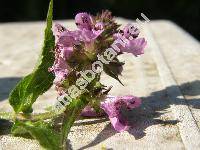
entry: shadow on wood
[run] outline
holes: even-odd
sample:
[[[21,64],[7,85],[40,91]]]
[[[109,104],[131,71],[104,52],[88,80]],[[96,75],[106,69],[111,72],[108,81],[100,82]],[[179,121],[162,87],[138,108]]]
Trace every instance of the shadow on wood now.
[[[0,101],[5,100],[8,98],[9,94],[14,87],[17,83],[18,82],[21,80],[21,77],[3,77],[5,78],[0,78]]]
[[[150,126],[159,124],[164,126],[169,125],[173,125],[178,124],[179,120],[167,120],[156,119],[158,118],[168,110],[165,110],[174,104],[169,100],[169,96],[167,92],[169,90],[173,90],[177,86],[170,86],[165,89],[151,93],[151,95],[147,97],[142,97],[143,102],[141,107],[139,108],[134,109],[130,111],[126,111],[126,113],[123,109],[123,113],[128,119],[129,117],[129,122],[131,127],[128,132],[136,138],[134,139],[140,139],[144,137],[146,135],[145,130]],[[117,133],[109,123],[101,132],[100,132],[92,142],[85,146],[84,146],[78,150],[81,150],[86,149],[90,147],[94,146],[109,138]],[[185,83],[181,85],[178,87],[181,91],[184,96],[196,96],[200,95],[200,81],[196,79],[196,81]],[[200,99],[191,99],[187,101],[188,106],[200,109]],[[176,100],[176,104],[174,105],[183,105],[182,101],[184,101],[184,99],[177,98],[181,95],[174,94]]]
[[[128,111],[122,110],[123,115],[125,115],[129,120],[130,125],[131,127],[128,132],[136,138],[134,139],[140,139],[144,137],[146,135],[145,130],[150,126],[159,124],[164,126],[169,125],[174,125],[178,123],[180,121],[176,120],[158,119],[161,115],[167,112],[169,107],[174,104],[170,99],[170,98],[167,91],[173,91],[173,89],[177,87],[177,86],[171,86],[162,90],[153,92],[147,97],[142,97],[143,102],[141,106],[141,107]],[[182,95],[187,98],[188,96],[187,104],[191,107],[198,109],[200,109],[200,99],[196,98],[192,98],[192,96],[196,96],[200,95],[200,80],[196,80],[196,81],[185,83],[179,86],[178,86],[180,90]],[[113,128],[111,124],[108,124],[94,139],[91,143],[80,148],[80,150],[82,150],[94,146],[111,137],[117,133]],[[1,98],[0,100],[6,99],[7,98],[10,91],[14,86],[20,79],[20,78],[15,77],[12,78],[1,78],[0,81],[0,87],[1,93],[3,90],[5,94],[3,97],[1,94]],[[1,130],[0,135],[4,134],[8,134],[10,130],[11,124],[10,122],[4,120],[0,120],[0,122]],[[107,118],[100,118],[97,120],[85,122],[83,124],[77,123],[74,124],[75,126],[84,125],[103,122],[107,120]],[[186,103],[183,103],[184,99],[179,98],[180,95],[179,95],[175,93],[173,94],[176,104],[174,105],[182,105]]]

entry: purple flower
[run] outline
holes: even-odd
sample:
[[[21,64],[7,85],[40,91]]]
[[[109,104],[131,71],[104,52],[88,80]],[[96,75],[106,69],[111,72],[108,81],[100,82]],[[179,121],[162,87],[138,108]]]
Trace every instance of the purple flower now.
[[[104,30],[104,24],[101,22],[97,22],[94,27],[93,31],[96,35],[100,35]]]
[[[66,28],[59,24],[55,24],[52,30],[55,37],[55,46],[56,44],[55,53],[55,60],[54,64],[49,70],[55,73],[55,78],[54,82],[59,93],[62,93],[62,81],[66,79],[69,72],[69,66],[67,65],[67,61],[72,53],[73,53],[73,49],[74,45],[78,45],[82,42],[84,42],[86,46],[92,44],[95,39],[103,32],[103,24],[101,23],[97,23],[96,25],[92,25],[92,21],[90,16],[86,13],[80,13],[76,15],[76,23],[79,29],[80,30],[71,31],[66,29]]]
[[[89,30],[85,28],[84,27],[81,31],[80,29],[81,34],[80,32],[79,36],[79,40],[85,42],[87,44],[94,41],[99,35],[102,35],[100,34],[104,31],[103,24],[104,23],[98,23],[90,30]]]
[[[128,24],[124,27],[123,32],[123,33],[126,38],[131,38],[129,39],[133,38],[131,39],[137,38],[140,32],[138,28],[137,29],[134,25],[130,24]]]
[[[104,102],[101,102],[101,107],[107,114],[108,115],[111,122],[111,123],[115,129],[116,130],[120,132],[124,131],[129,129],[128,120],[127,120],[122,116],[121,112],[121,108],[124,107],[129,110],[140,106],[141,102],[142,101],[138,98],[134,96],[108,96]]]
[[[95,112],[97,111],[92,107],[88,105],[82,110],[81,115],[81,116],[86,117],[96,117],[105,116],[106,115],[104,111]]]
[[[82,30],[81,41],[88,43],[89,42],[90,42],[94,41],[103,31],[103,29],[95,30],[96,29],[88,30],[84,29]]]
[[[78,41],[80,34],[77,32],[70,31],[66,31],[62,33],[61,33],[59,38],[57,42],[58,45],[63,45],[65,47],[71,47],[75,44],[77,44],[80,42]]]
[[[60,57],[56,59],[53,66],[50,68],[50,71],[53,71],[55,73],[55,77],[54,82],[55,84],[59,83],[58,84],[63,80],[65,79],[68,74],[69,70],[67,69],[69,68],[65,60],[61,57]]]
[[[147,44],[147,41],[143,38],[137,38],[139,39],[130,40],[127,44],[126,49],[124,49],[124,53],[125,52],[131,53],[136,56],[140,55],[144,53],[144,49]]]
[[[93,117],[97,116],[97,114],[95,110],[93,110],[95,109],[89,106],[87,106],[82,110],[81,115],[87,117]]]
[[[73,46],[79,44],[80,42],[76,39],[78,39],[78,35],[77,34],[79,33],[73,33],[70,31],[66,31],[62,33],[58,39],[56,44],[60,52],[59,55],[59,57],[61,57],[65,60],[67,60],[72,52],[73,50]]]
[[[80,42],[85,42],[86,46],[87,45],[98,37],[103,31],[103,25],[102,23],[98,23],[94,26],[94,30],[92,27],[92,20],[90,16],[86,13],[79,13],[78,15],[77,13],[75,20],[79,30],[71,31],[66,29],[66,28],[59,24],[55,24],[52,30],[55,37],[55,46],[56,44],[55,53],[55,60],[54,64],[50,69],[50,71],[54,71],[55,77],[54,83],[59,87],[59,86],[63,80],[67,77],[69,68],[67,64],[67,61],[71,54],[72,54],[74,45],[78,45],[82,43]]]
[[[70,55],[71,54],[73,50],[73,46],[80,43],[79,38],[80,40],[80,32],[76,31],[70,31],[65,28],[61,25],[59,24],[55,24],[53,28],[53,33],[55,37],[56,53],[56,55],[55,53],[56,58],[60,58],[58,57],[64,58],[62,59],[67,60]]]
[[[103,27],[103,23],[99,22],[95,24],[93,23],[92,18],[89,14],[85,13],[78,13],[75,18],[75,22],[78,28],[80,33],[79,36],[79,40],[87,43],[94,41],[104,30]]]
[[[55,24],[52,30],[55,37],[55,59],[54,64],[49,70],[49,71],[54,72],[55,76],[54,83],[56,86],[57,91],[60,93],[62,92],[62,81],[65,80],[69,72],[69,67],[67,64],[67,60],[73,51],[73,48],[74,44],[78,44],[80,42],[76,39],[78,39],[79,33],[72,31],[70,31],[65,28],[61,25],[59,24]]]
[[[147,41],[143,38],[137,38],[139,34],[139,30],[134,26],[129,24],[125,26],[124,29],[120,31],[120,32],[113,35],[114,38],[116,43],[119,43],[119,40],[123,39],[127,40],[123,42],[126,44],[123,46],[119,44],[118,45],[122,53],[123,52],[131,53],[136,56],[140,55],[144,53],[144,49],[147,44]]]
[[[66,28],[61,25],[57,23],[53,26],[52,30],[53,32],[54,37],[55,35],[55,40],[56,42],[59,38],[61,34],[62,33],[67,30],[66,29]]]
[[[81,30],[83,29],[90,30],[92,29],[92,19],[90,15],[86,13],[78,13],[75,17],[75,22],[78,28]]]

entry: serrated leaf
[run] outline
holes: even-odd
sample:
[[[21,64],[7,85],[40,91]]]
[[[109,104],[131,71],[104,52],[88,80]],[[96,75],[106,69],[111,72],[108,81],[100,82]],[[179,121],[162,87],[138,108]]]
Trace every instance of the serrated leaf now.
[[[12,134],[17,135],[23,135],[28,134],[30,135],[38,141],[42,147],[48,150],[57,150],[62,149],[59,147],[60,143],[60,135],[52,129],[50,125],[46,123],[42,122],[34,122],[34,123],[29,121],[25,122],[16,121],[12,129]]]
[[[43,46],[41,54],[35,67],[32,73],[23,78],[17,85],[14,90],[10,93],[9,97],[9,101],[11,105],[15,111],[17,113],[22,111],[26,113],[32,112],[32,105],[36,100],[39,96],[45,92],[52,86],[54,78],[54,75],[48,72],[48,68],[52,66],[54,61],[54,55],[53,51],[54,45],[54,37],[51,28],[52,28],[53,10],[53,0],[50,1],[49,9],[47,17],[47,23],[45,31],[44,42],[44,46]]]

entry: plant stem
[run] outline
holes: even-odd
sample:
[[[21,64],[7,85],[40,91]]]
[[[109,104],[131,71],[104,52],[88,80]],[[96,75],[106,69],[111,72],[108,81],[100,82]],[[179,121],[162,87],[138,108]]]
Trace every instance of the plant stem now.
[[[0,112],[0,119],[11,120],[12,122],[15,118],[15,114],[11,112]]]
[[[73,100],[69,106],[67,108],[64,113],[63,124],[62,122],[62,127],[61,132],[62,130],[61,141],[61,148],[64,150],[68,149],[67,148],[67,138],[71,128],[75,121],[77,117],[78,117],[82,110],[88,103],[85,99],[82,98],[82,99]]]
[[[20,113],[16,114],[12,112],[0,112],[0,119],[3,119],[13,121],[17,120],[24,121],[32,121],[45,120],[54,118],[60,114],[54,113],[56,112],[50,111],[52,112],[48,112],[37,114],[26,114]]]

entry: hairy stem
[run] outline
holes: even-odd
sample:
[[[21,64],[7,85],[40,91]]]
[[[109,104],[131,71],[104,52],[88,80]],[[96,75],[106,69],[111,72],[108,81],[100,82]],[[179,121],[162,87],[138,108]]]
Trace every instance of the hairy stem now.
[[[64,113],[63,123],[62,124],[62,128],[61,133],[62,131],[61,144],[61,148],[64,150],[68,149],[67,148],[67,138],[71,128],[74,123],[76,119],[79,115],[84,107],[86,106],[88,102],[85,99],[81,98],[82,99],[73,100],[73,102],[71,102],[71,103],[67,108]]]
[[[8,120],[12,121],[15,120],[16,117],[14,112],[0,112],[0,119]]]
[[[51,112],[47,112],[38,114],[26,114],[20,113],[16,114],[13,112],[0,112],[0,119],[3,119],[13,121],[17,120],[22,121],[31,121],[35,122],[33,121],[44,120],[51,119],[56,117],[60,114],[58,114],[52,111]]]

